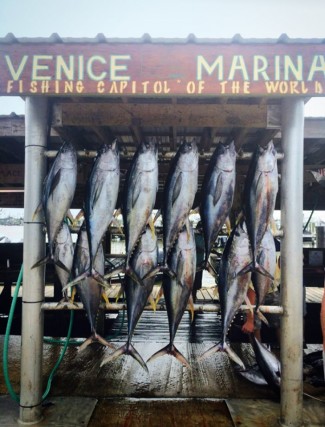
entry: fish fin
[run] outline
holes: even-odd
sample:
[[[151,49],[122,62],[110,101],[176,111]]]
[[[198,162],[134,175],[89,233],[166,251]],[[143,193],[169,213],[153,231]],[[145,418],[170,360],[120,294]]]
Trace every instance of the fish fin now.
[[[93,336],[93,342],[98,342],[105,346],[115,350],[116,347],[111,343],[109,342],[104,338],[100,335],[96,333],[94,333]]]
[[[130,265],[125,269],[125,274],[129,276],[132,280],[138,284],[143,287],[144,285],[144,277],[142,280],[139,276]]]
[[[254,270],[254,266],[253,262],[252,262],[248,264],[241,269],[238,273],[233,273],[237,276],[241,276],[245,274]]]
[[[49,255],[47,255],[41,259],[34,264],[31,268],[32,269],[33,269],[40,266],[45,264],[49,262],[50,260],[50,259]]]
[[[215,278],[219,277],[217,272],[213,267],[209,261],[207,261],[206,266],[206,270]]]
[[[219,343],[213,346],[205,352],[200,356],[199,356],[198,360],[202,360],[208,357],[214,353],[217,352],[226,352],[230,358],[231,359],[238,365],[243,369],[245,369],[245,365],[244,364],[237,354],[232,350],[228,344],[224,342],[223,344]]]
[[[278,234],[278,231],[276,223],[274,219],[275,218],[271,218],[270,225],[272,235],[275,236]]]
[[[155,311],[156,311],[157,304],[155,299],[154,299],[152,295],[150,295],[148,299],[151,306],[154,312]]]
[[[261,311],[259,310],[257,310],[256,313],[259,319],[264,322],[267,326],[269,326],[269,322],[268,321]]]
[[[142,189],[141,186],[141,178],[142,172],[138,173],[136,177],[136,181],[134,185],[134,190],[132,194],[132,208],[134,207],[137,201]]]
[[[75,296],[77,291],[76,292],[76,287],[73,287],[71,293],[70,302],[71,300],[72,304],[77,305],[77,304],[74,300]]]
[[[147,279],[155,276],[161,271],[161,267],[158,266],[154,268],[147,273],[146,273],[142,279],[143,281]]]
[[[106,289],[108,289],[110,288],[110,284],[106,281],[104,277],[94,269],[92,269],[90,276],[94,278],[93,279],[97,281],[99,285],[100,285]]]
[[[220,343],[214,345],[202,354],[199,356],[197,360],[200,361],[205,359],[211,355],[217,352],[223,351]]]
[[[187,220],[185,224],[187,236],[187,240],[189,243],[191,236],[191,232],[189,220],[188,222]]]
[[[225,351],[228,355],[231,360],[232,360],[243,369],[245,369],[245,365],[244,364],[237,354],[233,351],[229,345],[225,343],[223,346],[223,351]]]
[[[245,301],[248,307],[250,312],[251,312],[252,316],[254,313],[253,308],[251,302],[248,297],[246,293],[245,297]]]
[[[147,363],[152,361],[158,358],[159,357],[166,355],[170,355],[174,357],[187,368],[191,368],[189,363],[187,360],[173,344],[169,344],[163,348],[152,355],[147,361]]]
[[[161,286],[159,290],[155,299],[155,307],[157,307],[157,305],[160,299],[162,298],[163,294],[163,287]]]
[[[161,209],[158,209],[153,220],[153,223],[155,223],[161,214]]]
[[[172,204],[173,206],[178,197],[180,193],[182,186],[182,172],[180,172],[177,177],[177,179],[175,185],[173,189],[172,200]]]
[[[119,291],[116,297],[115,302],[117,303],[118,301],[122,296],[124,292],[124,283],[122,283],[120,287]]]
[[[74,279],[66,284],[62,289],[62,291],[64,291],[71,287],[76,285],[78,283],[83,280],[90,275],[89,271],[85,271]]]
[[[116,209],[113,216],[116,218],[120,215],[122,214],[122,212],[121,208],[117,208],[119,209]]]
[[[272,280],[274,280],[274,277],[262,266],[256,262],[251,262],[242,268],[236,275],[239,276],[243,275],[249,272],[256,272],[261,274],[271,279]]]
[[[151,232],[152,237],[155,238],[155,231],[154,222],[151,217],[148,222]]]
[[[105,291],[103,290],[102,289],[102,293],[101,295],[103,299],[105,302],[105,307],[108,308],[109,308],[110,305],[108,297]]]
[[[239,215],[237,217],[235,226],[236,225],[237,225],[244,219],[244,215],[243,211],[240,211]]]
[[[226,219],[225,223],[227,231],[228,236],[230,236],[232,230],[231,223],[229,216]]]
[[[69,224],[70,221],[70,224],[74,224],[74,218],[72,214],[70,209],[69,209],[66,214],[66,215],[65,221]]]
[[[105,346],[106,346],[115,350],[115,346],[110,343],[98,334],[95,332],[93,332],[91,336],[84,341],[78,348],[78,352],[82,352],[83,351],[91,344],[95,342],[98,342]]]
[[[103,279],[108,279],[115,275],[117,275],[121,273],[124,273],[125,272],[125,268],[120,266],[121,267],[117,267],[112,270],[108,273],[103,276],[105,278]]]
[[[93,343],[93,339],[91,335],[90,337],[85,340],[78,348],[77,350],[78,352],[79,353],[85,350],[89,345]]]
[[[61,173],[61,169],[59,169],[54,176],[51,182],[51,184],[48,196],[50,197],[51,195],[54,191],[58,185],[60,181]]]
[[[192,294],[191,293],[189,299],[188,304],[190,308],[191,318],[192,323],[194,319],[194,312],[195,314],[194,307],[194,303]]]
[[[197,207],[191,210],[190,212],[191,216],[193,214],[199,214],[200,212],[200,206],[197,206]]]
[[[223,184],[222,179],[223,181],[222,173],[219,173],[218,176],[216,183],[214,187],[214,193],[213,202],[214,206],[217,204],[222,194]]]
[[[63,261],[58,260],[53,262],[55,263],[54,264],[65,271],[66,272],[70,274],[70,270],[61,262]]]
[[[104,183],[105,182],[97,180],[96,183],[91,200],[91,209],[93,209],[101,194],[104,184]]]
[[[133,346],[132,344],[126,343],[121,347],[111,354],[104,358],[100,365],[100,367],[101,367],[107,363],[111,362],[115,360],[119,357],[123,355],[129,355],[135,359],[142,367],[148,374],[149,372],[148,367],[138,352]]]
[[[41,201],[35,210],[32,217],[32,222],[34,221],[37,215],[38,214],[43,210],[43,206]]]

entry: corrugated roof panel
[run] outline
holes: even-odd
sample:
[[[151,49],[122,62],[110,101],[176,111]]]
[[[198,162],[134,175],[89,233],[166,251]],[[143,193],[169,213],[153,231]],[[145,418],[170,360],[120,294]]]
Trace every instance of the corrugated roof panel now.
[[[240,34],[236,34],[231,38],[198,38],[192,33],[185,38],[152,38],[149,34],[145,33],[142,37],[136,38],[107,38],[102,32],[92,38],[84,37],[80,38],[62,37],[56,33],[54,33],[48,37],[21,37],[17,38],[14,34],[9,33],[4,37],[0,38],[0,43],[4,44],[25,43],[74,43],[78,44],[89,43],[93,44],[100,43],[128,43],[141,44],[145,43],[168,44],[188,44],[192,43],[199,44],[276,44],[280,43],[287,44],[321,44],[325,43],[325,38],[291,38],[286,34],[282,34],[277,38],[243,38]]]

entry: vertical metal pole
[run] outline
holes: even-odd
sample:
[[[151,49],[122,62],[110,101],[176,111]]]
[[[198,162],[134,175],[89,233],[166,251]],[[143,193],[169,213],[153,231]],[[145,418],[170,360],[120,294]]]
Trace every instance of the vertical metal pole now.
[[[41,214],[33,218],[34,213],[41,200],[42,188],[46,163],[44,153],[46,147],[48,112],[47,98],[27,97],[25,109],[25,183],[24,206],[24,240],[23,261],[24,265],[23,274],[22,313],[22,338],[21,371],[20,412],[19,423],[37,423],[41,418],[42,374],[43,342],[43,313],[41,307],[44,297],[44,267],[31,269],[31,266],[45,255],[45,240]]]
[[[281,221],[284,232],[281,247],[281,280],[282,302],[284,309],[281,328],[281,417],[280,421],[282,426],[301,426],[303,422],[303,282],[302,278],[303,258],[303,243],[302,232],[303,210],[303,158],[304,126],[304,99],[288,98],[282,101],[282,141],[284,156],[281,172]]]

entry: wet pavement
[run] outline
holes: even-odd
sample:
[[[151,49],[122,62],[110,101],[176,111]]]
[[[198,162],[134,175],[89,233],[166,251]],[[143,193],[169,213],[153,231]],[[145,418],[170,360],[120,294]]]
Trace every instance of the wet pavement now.
[[[278,417],[279,405],[276,395],[266,386],[259,386],[249,382],[238,374],[226,354],[216,353],[201,361],[198,357],[219,340],[220,328],[220,317],[215,313],[196,313],[195,322],[191,323],[189,313],[185,313],[176,336],[175,344],[191,364],[191,369],[184,368],[175,358],[167,355],[148,363],[149,374],[132,357],[124,356],[101,367],[102,360],[113,351],[96,343],[79,353],[76,347],[70,346],[53,380],[51,391],[46,403],[61,396],[91,398],[98,400],[89,422],[89,427],[114,426],[207,426],[227,426],[234,425],[229,410],[229,402],[242,402],[242,408],[253,401],[260,400],[260,405],[267,401],[276,409],[274,417]],[[167,344],[169,338],[166,312],[145,312],[138,325],[133,341],[134,346],[145,361],[155,352]],[[9,353],[9,372],[14,391],[19,392],[20,372],[20,336],[12,336],[10,340]],[[47,379],[62,349],[59,345],[44,344],[43,383],[43,391],[46,386]],[[110,335],[116,348],[120,347],[125,341],[127,336],[126,320],[121,312],[114,322]],[[254,356],[250,345],[246,343],[235,343],[231,345],[247,366],[254,364]],[[317,387],[306,381],[304,388],[307,393],[325,400],[325,387]],[[0,376],[0,395],[7,395],[2,370]],[[2,354],[4,337],[0,335],[0,349]]]

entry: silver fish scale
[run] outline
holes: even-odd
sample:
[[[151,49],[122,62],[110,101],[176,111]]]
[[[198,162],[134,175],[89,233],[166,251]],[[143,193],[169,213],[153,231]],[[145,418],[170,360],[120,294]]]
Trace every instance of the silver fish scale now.
[[[175,243],[188,216],[193,205],[198,186],[198,153],[196,144],[192,143],[193,147],[190,151],[182,152],[182,145],[176,156],[179,156],[177,163],[170,169],[164,191],[163,221],[164,245],[164,263],[166,263],[168,255]]]
[[[141,235],[150,217],[155,204],[158,187],[158,158],[157,147],[155,143],[150,143],[147,150],[144,142],[135,155],[133,159],[129,175],[125,185],[126,198],[123,208],[123,215],[126,239],[127,264],[128,263],[141,237]]]
[[[118,196],[120,177],[120,166],[119,153],[115,142],[112,146],[108,146],[99,153],[93,166],[91,174],[89,178],[85,207],[85,217],[87,225],[91,261],[91,265],[95,257],[103,237],[109,225],[112,220]]]
[[[77,156],[74,147],[69,143],[64,143],[57,155],[50,171],[45,181],[42,202],[46,223],[49,243],[50,255],[53,258],[53,246],[66,214],[70,207],[74,196],[77,179]]]

